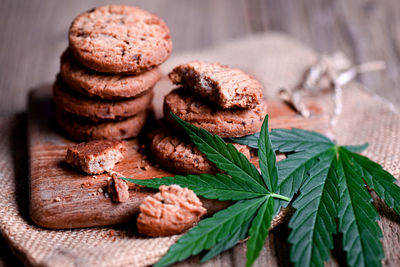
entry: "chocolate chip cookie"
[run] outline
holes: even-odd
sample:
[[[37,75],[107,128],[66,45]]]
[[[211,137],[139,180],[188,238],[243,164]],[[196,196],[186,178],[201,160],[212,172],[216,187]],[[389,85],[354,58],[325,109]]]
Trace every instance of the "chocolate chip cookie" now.
[[[260,82],[251,76],[238,69],[231,68],[215,63],[209,63],[197,61],[193,61],[176,67],[169,73],[169,77],[174,84],[182,85],[207,99],[216,103],[222,108],[226,109],[235,107],[246,108],[255,108],[259,103],[263,96],[263,88]]]
[[[60,109],[57,109],[56,118],[58,124],[62,131],[66,133],[70,138],[76,141],[86,141],[102,139],[115,140],[120,140],[135,137],[139,134],[146,121],[148,110],[140,112],[136,115],[120,121],[115,121],[96,123],[88,121],[83,118],[66,112]]]
[[[171,111],[182,119],[198,127],[205,129],[213,134],[217,134],[221,137],[239,137],[255,133],[260,131],[264,118],[267,113],[267,106],[265,101],[261,100],[260,103],[251,109],[223,109],[201,98],[195,96],[190,90],[184,87],[173,90],[166,97],[165,95],[163,109],[165,117],[170,124],[180,130],[180,127],[170,114]]]
[[[57,106],[58,107],[70,113],[88,118],[90,120],[95,122],[107,120],[120,120],[135,115],[140,112],[146,110],[151,104],[153,96],[153,91],[151,90],[142,95],[135,98],[123,100],[102,100],[85,96],[68,90],[69,89],[59,77],[53,87],[53,98]]]
[[[69,30],[69,42],[70,48],[75,57],[84,65],[99,72],[137,74],[151,69],[159,65],[165,61],[171,53],[172,45],[169,29],[161,18],[137,7],[118,5],[106,5],[108,6],[97,7],[78,16],[72,23]]]
[[[141,94],[151,88],[161,79],[162,75],[158,67],[138,75],[112,75],[104,73],[100,73],[87,68],[74,58],[70,52],[66,49],[61,58],[60,74],[65,83],[73,90],[90,96],[95,96],[106,99],[128,98],[135,97]]]
[[[150,144],[150,152],[156,160],[161,165],[174,173],[188,174],[215,173],[218,171],[214,164],[207,160],[207,158],[196,148],[194,144],[185,138],[172,133],[165,128],[160,128],[153,131],[149,134]],[[248,158],[250,159],[250,150],[247,146],[238,144],[233,144],[236,148]]]

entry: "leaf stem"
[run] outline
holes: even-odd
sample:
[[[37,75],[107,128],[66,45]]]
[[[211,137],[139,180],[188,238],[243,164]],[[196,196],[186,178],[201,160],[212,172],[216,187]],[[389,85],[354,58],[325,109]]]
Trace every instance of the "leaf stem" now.
[[[285,196],[274,193],[270,193],[270,196],[274,198],[280,199],[286,201],[290,201],[290,198],[286,197]]]

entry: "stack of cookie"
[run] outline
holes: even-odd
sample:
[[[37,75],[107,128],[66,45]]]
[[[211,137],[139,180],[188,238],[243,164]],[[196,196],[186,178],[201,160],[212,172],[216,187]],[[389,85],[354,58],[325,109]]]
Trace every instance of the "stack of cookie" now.
[[[169,57],[172,47],[169,30],[165,23],[157,16],[135,7],[116,5],[111,5],[95,8],[78,16],[73,22],[69,30],[69,48],[62,54],[60,72],[53,88],[53,94],[57,109],[57,121],[61,129],[71,138],[77,141],[85,141],[95,139],[124,139],[137,136],[144,125],[152,102],[153,94],[152,88],[161,78],[161,73],[158,66]]]
[[[214,165],[205,158],[189,140],[172,132],[167,128],[180,129],[180,127],[170,114],[172,112],[184,120],[196,126],[204,129],[223,138],[241,137],[259,132],[267,112],[267,106],[263,98],[263,87],[255,78],[238,69],[234,69],[218,64],[212,64],[198,61],[194,61],[175,67],[169,76],[172,82],[180,87],[171,91],[164,99],[164,116],[168,126],[153,131],[150,135],[150,149],[154,157],[159,163],[173,172],[186,174],[213,173],[217,171]],[[234,144],[239,151],[250,157],[250,152],[248,146]]]

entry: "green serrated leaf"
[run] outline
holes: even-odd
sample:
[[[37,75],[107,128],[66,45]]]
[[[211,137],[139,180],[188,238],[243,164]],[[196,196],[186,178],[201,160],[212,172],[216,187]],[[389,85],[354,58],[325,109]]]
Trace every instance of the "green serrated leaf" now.
[[[281,152],[296,152],[305,151],[310,148],[321,147],[327,147],[335,145],[330,139],[323,135],[316,132],[294,128],[290,130],[286,129],[271,129],[270,136],[271,142],[275,151],[279,150]],[[232,141],[237,143],[246,145],[256,149],[258,149],[258,140],[261,133],[254,133],[256,134],[248,135],[243,137],[237,138],[231,138]]]
[[[173,177],[168,177],[149,179],[142,180],[136,179],[121,178],[121,179],[140,185],[152,188],[157,189],[162,185],[170,185],[174,184],[191,189],[198,195],[209,199],[228,200],[236,200],[249,199],[264,196],[269,193],[264,187],[260,187],[254,180],[247,180],[237,177],[230,177],[224,174],[219,173],[215,175],[207,174],[180,176],[182,175],[177,175]]]
[[[347,262],[349,266],[381,266],[381,261],[384,256],[382,245],[380,241],[383,235],[376,221],[379,219],[378,213],[372,204],[372,198],[365,188],[363,181],[355,171],[355,166],[352,164],[351,159],[343,149],[339,149],[339,162],[337,170],[339,181],[340,200],[338,206],[339,232],[343,233],[343,247],[347,254]]]
[[[262,177],[266,185],[271,192],[275,192],[277,187],[278,179],[278,174],[276,164],[276,156],[274,151],[269,137],[268,122],[268,114],[265,118],[261,129],[260,136],[258,143],[259,151],[258,149],[259,164],[261,171]]]
[[[354,168],[357,172],[365,181],[368,186],[376,192],[376,193],[389,207],[394,209],[396,213],[400,216],[400,187],[395,184],[396,180],[391,174],[383,169],[381,165],[370,160],[369,158],[350,152],[346,146],[344,150],[342,147],[342,153],[345,153],[348,157],[352,159],[354,164],[355,164],[360,168]]]
[[[293,128],[294,129],[289,130],[285,129],[272,129],[270,135],[271,141],[273,145],[275,150],[282,152],[297,152],[315,150],[319,151],[327,149],[335,145],[330,139],[323,135],[316,132]]]
[[[241,153],[231,144],[226,144],[223,139],[216,135],[213,135],[207,131],[186,122],[171,112],[171,116],[179,123],[189,136],[191,140],[202,153],[221,170],[225,171],[228,174],[233,177],[239,177],[243,179],[255,180],[261,186],[265,187],[262,177],[254,165]]]
[[[264,245],[265,240],[268,235],[268,231],[272,221],[272,217],[274,209],[274,200],[270,197],[266,197],[264,202],[257,212],[257,214],[254,219],[249,230],[249,239],[247,243],[247,252],[246,256],[247,258],[246,267],[251,266],[257,258],[260,252]]]
[[[286,196],[290,199],[293,198],[294,194],[297,193],[304,182],[309,176],[309,171],[318,161],[321,156],[328,151],[333,151],[334,147],[320,147],[317,149],[311,149],[307,151],[291,154],[285,159],[277,163],[279,177],[278,184],[277,193]],[[285,207],[290,203],[275,198],[275,210],[274,214],[278,213],[281,207]]]
[[[218,255],[219,254],[224,251],[230,249],[236,245],[238,241],[239,241],[245,238],[253,218],[250,218],[249,220],[243,223],[242,224],[233,234],[229,235],[228,235],[224,238],[217,244],[213,247],[205,254],[201,260],[201,263],[203,263]]]
[[[246,145],[253,148],[258,149],[258,142],[260,134],[261,133],[254,133],[256,134],[248,135],[243,137],[237,138],[230,138],[233,142],[241,144]]]
[[[191,229],[183,236],[169,249],[167,253],[154,267],[166,266],[178,261],[182,261],[192,255],[196,255],[203,250],[210,248],[219,242],[225,237],[237,231],[243,223],[249,220],[254,214],[265,200],[263,196],[262,198],[240,201],[224,210],[220,211],[210,218],[205,219],[199,222],[199,224]]]
[[[310,170],[310,176],[301,187],[301,193],[291,206],[297,209],[289,222],[289,226],[292,230],[289,236],[288,240],[292,245],[290,252],[290,260],[295,263],[295,266],[303,267],[310,266],[323,266],[325,261],[329,259],[330,251],[334,247],[333,239],[333,235],[336,231],[336,221],[337,211],[336,204],[338,200],[337,184],[338,182],[335,170],[336,155],[335,150],[328,150],[319,157],[320,161]]]
[[[361,145],[345,146],[341,146],[351,152],[357,153],[361,153],[362,152],[368,147],[368,143],[365,143]]]

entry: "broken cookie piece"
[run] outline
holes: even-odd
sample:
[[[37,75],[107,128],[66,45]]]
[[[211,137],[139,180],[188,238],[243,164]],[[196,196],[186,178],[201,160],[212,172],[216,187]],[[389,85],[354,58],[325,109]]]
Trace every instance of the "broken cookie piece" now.
[[[127,149],[125,143],[120,141],[100,140],[96,140],[85,143],[81,143],[77,145],[68,148],[65,160],[70,165],[83,171],[88,174],[99,174],[108,171],[112,170],[116,163],[117,163],[123,159]]]
[[[193,191],[187,188],[182,188],[178,185],[162,186],[159,187],[160,192],[152,196],[149,196],[144,199],[140,206],[140,213],[137,220],[138,231],[143,234],[154,237],[161,236],[167,236],[181,233],[190,228],[199,221],[201,216],[205,215],[206,211],[199,199]]]
[[[113,174],[112,179],[111,178],[108,182],[107,189],[109,195],[111,195],[113,201],[116,202],[124,202],[128,200],[129,198],[129,192],[128,190],[129,188],[127,184],[124,180],[119,179],[117,175]]]
[[[238,69],[231,68],[217,63],[209,63],[197,61],[193,61],[188,63],[177,66],[173,70],[169,75],[170,80],[175,84],[184,86],[188,89],[193,91],[207,99],[218,104],[221,108],[226,109],[235,107],[244,108],[253,108],[259,103],[263,96],[263,88],[260,82],[251,76]]]

